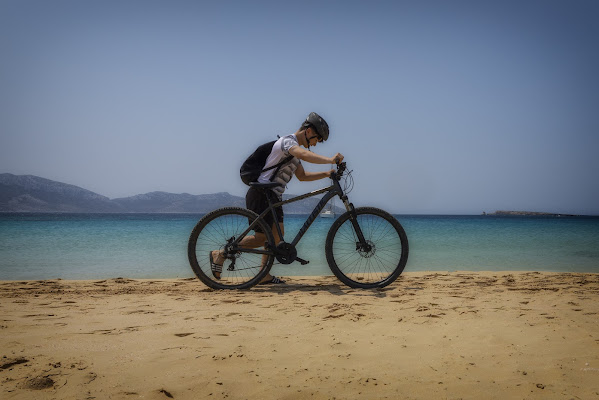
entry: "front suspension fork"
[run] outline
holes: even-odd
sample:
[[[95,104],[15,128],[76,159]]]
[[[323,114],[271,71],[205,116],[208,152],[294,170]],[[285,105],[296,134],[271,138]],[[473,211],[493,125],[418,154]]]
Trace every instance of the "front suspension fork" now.
[[[347,211],[350,213],[350,221],[353,227],[359,242],[356,243],[356,250],[362,249],[366,251],[370,251],[369,248],[370,247],[364,236],[360,226],[359,225],[357,219],[357,214],[355,208],[353,204],[349,202],[347,196],[343,196],[342,199]]]

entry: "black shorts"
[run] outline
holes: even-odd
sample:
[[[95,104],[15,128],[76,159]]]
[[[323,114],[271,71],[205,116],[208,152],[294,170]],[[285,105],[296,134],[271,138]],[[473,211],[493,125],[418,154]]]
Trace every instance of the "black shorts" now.
[[[276,195],[271,191],[263,191],[250,187],[246,195],[246,208],[257,213],[259,215],[267,209],[269,205],[266,197],[267,193],[271,198],[271,202],[275,203],[279,201]],[[275,208],[275,212],[277,217],[277,221],[281,223],[284,221],[284,215],[282,207],[280,206]],[[270,212],[265,215],[264,220],[270,228],[272,227],[274,222],[272,212]],[[257,232],[263,232],[258,225],[253,229]]]

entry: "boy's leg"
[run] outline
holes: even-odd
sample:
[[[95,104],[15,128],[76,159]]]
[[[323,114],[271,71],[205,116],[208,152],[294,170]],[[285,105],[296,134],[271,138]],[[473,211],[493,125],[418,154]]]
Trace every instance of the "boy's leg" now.
[[[279,237],[278,231],[275,224],[273,224],[272,227],[273,234],[275,243],[275,245],[278,245],[283,239]],[[272,279],[277,279],[277,283],[284,283],[286,282],[281,280],[277,278],[276,278],[269,273],[262,279],[261,283],[270,282],[274,280]],[[284,224],[283,222],[279,222],[279,226],[281,230],[281,232],[284,236]],[[266,261],[266,255],[264,255],[262,260],[263,266],[265,265]]]
[[[246,195],[246,207],[259,215],[270,206],[265,193],[250,187]],[[240,247],[255,248],[265,246],[266,242],[266,235],[259,230],[255,230],[255,235],[244,237],[239,243]],[[225,259],[220,250],[215,250],[210,253],[211,262],[217,265],[213,269],[213,275],[220,280],[220,272],[215,271],[223,264]],[[282,240],[279,236],[271,214],[267,214],[264,218],[264,222],[272,223],[272,229],[276,246]],[[283,234],[283,211],[280,206],[276,211],[279,222]],[[267,256],[263,254],[261,265],[263,268],[266,264]],[[267,275],[268,280],[272,280],[273,276]]]
[[[259,216],[268,206],[268,201],[263,192],[252,187],[251,186],[246,194],[246,208],[257,213]],[[254,235],[244,237],[239,243],[240,246],[248,248],[255,248],[264,246],[266,238],[265,234],[259,230],[256,230]],[[211,252],[212,258],[215,264],[222,265],[225,260],[220,250],[215,250]],[[272,220],[272,216],[266,215],[265,220],[266,222],[269,218]],[[258,225],[255,229],[259,229]]]
[[[253,235],[244,237],[239,243],[240,247],[253,248],[264,246],[266,238],[265,233],[257,232]],[[224,261],[224,257],[220,250],[213,250],[212,255],[213,259],[216,264],[222,265]]]

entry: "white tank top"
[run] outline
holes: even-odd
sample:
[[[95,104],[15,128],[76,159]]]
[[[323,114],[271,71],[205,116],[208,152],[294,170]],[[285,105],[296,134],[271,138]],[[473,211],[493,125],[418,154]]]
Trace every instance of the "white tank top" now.
[[[273,176],[277,168],[262,172],[257,181],[261,183],[274,182],[280,183],[282,185],[273,189],[273,191],[278,195],[279,199],[285,190],[287,184],[293,176],[301,160],[294,156],[291,160],[281,166],[275,176]],[[266,161],[264,168],[268,168],[279,163],[290,156],[289,149],[295,146],[300,146],[294,134],[279,138],[274,144],[271,152]]]

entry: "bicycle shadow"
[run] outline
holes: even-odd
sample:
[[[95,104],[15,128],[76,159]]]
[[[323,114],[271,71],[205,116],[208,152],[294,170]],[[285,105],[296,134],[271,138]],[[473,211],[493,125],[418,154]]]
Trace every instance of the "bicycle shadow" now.
[[[256,293],[269,293],[281,295],[290,294],[301,293],[313,295],[324,292],[336,296],[365,296],[370,297],[383,298],[387,296],[387,291],[394,290],[391,288],[361,289],[351,288],[331,277],[324,277],[316,279],[310,278],[286,277],[286,284],[272,284],[258,285],[250,289]]]

